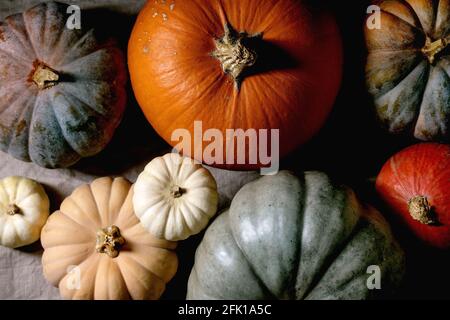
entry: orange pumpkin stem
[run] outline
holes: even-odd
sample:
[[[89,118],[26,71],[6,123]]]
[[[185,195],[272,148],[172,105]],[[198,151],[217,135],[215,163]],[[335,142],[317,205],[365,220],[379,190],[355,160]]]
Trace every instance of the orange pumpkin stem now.
[[[116,258],[119,254],[122,247],[125,243],[125,239],[121,236],[120,229],[114,225],[107,228],[101,229],[97,232],[96,251],[99,253],[103,253],[107,254],[111,258]]]
[[[239,89],[241,84],[244,71],[255,64],[258,56],[257,53],[245,45],[245,39],[256,38],[261,37],[261,34],[249,35],[245,32],[237,33],[231,25],[227,24],[224,26],[225,32],[223,37],[215,41],[216,49],[211,55],[220,61],[224,73],[230,75],[234,81],[237,89]]]
[[[21,209],[15,204],[10,204],[7,209],[7,214],[12,216],[18,214],[22,213],[21,212]]]
[[[58,83],[59,79],[59,74],[54,70],[46,65],[42,63],[38,63],[33,72],[31,77],[32,81],[36,84],[39,89],[42,90],[49,88],[56,85]]]
[[[427,37],[425,45],[422,49],[422,53],[427,57],[430,63],[430,64],[434,64],[436,57],[436,55],[442,51],[447,47],[448,43],[449,42],[445,39],[441,39],[434,41],[433,41],[428,37]]]
[[[437,222],[433,215],[432,209],[429,204],[428,199],[424,196],[416,196],[409,201],[408,204],[409,213],[413,219],[422,223],[422,224],[429,225],[434,224]]]

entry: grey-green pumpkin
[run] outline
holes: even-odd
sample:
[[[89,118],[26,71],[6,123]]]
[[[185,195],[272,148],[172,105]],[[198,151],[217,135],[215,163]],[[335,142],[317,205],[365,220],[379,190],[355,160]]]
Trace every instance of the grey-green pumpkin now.
[[[66,13],[68,6],[52,2],[36,5],[22,14],[12,15],[0,23],[0,149],[16,158],[26,161],[32,161],[44,167],[68,167],[83,157],[91,156],[101,151],[111,139],[123,115],[126,99],[125,87],[126,81],[126,70],[123,55],[112,41],[99,41],[93,30],[73,29],[65,26],[71,14]]]
[[[377,115],[386,128],[391,132],[411,135],[418,139],[428,141],[450,141],[450,57],[449,53],[450,35],[450,0],[387,0],[376,2],[382,11],[370,16],[365,29],[368,52],[366,71],[366,78],[369,92],[373,95]]]
[[[236,195],[229,209],[220,215],[208,229],[196,252],[195,261],[188,283],[187,299],[365,299],[392,293],[401,282],[405,264],[403,251],[392,237],[389,226],[376,210],[363,206],[350,189],[334,185],[325,174],[317,172],[307,172],[300,176],[282,170],[277,175],[263,177],[244,186]],[[377,276],[382,289],[377,289]]]

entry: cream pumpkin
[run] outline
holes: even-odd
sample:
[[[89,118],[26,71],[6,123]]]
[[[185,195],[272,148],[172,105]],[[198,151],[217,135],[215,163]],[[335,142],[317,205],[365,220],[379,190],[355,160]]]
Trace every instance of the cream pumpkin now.
[[[134,213],[132,202],[133,189],[128,181],[122,178],[100,178],[88,185],[79,186],[69,197],[64,200],[59,211],[51,215],[42,232],[42,243],[45,250],[42,259],[44,274],[48,281],[59,287],[62,297],[69,299],[94,299],[107,300],[130,299],[157,299],[162,295],[166,285],[176,273],[178,261],[175,251],[176,243],[154,238],[142,227]]]
[[[21,247],[32,243],[38,240],[40,235],[41,230],[47,219],[49,214],[49,199],[43,187],[35,181],[22,177],[13,176],[0,180],[0,245],[13,248]]]
[[[218,201],[217,185],[215,179],[207,169],[190,158],[182,157],[174,152],[161,157],[156,158],[148,164],[137,180],[133,199],[134,209],[142,224],[150,233],[159,238],[174,241],[183,240],[202,231],[217,211]]]

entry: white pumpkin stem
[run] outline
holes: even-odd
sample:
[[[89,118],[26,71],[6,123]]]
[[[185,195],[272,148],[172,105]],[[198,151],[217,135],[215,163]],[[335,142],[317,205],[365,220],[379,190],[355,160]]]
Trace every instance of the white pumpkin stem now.
[[[177,186],[172,186],[170,191],[170,195],[174,198],[179,198],[183,195],[184,191],[181,187]]]
[[[409,212],[412,218],[417,221],[421,222],[422,224],[429,225],[435,224],[437,222],[433,214],[431,206],[429,204],[428,199],[424,196],[416,196],[409,200],[408,205]]]
[[[103,253],[107,254],[110,258],[116,258],[119,254],[122,247],[125,243],[125,239],[121,236],[120,229],[114,225],[107,228],[102,229],[98,230],[97,234],[96,245],[96,251],[99,253]]]
[[[244,71],[255,64],[258,56],[256,52],[244,45],[245,39],[254,38],[260,38],[262,34],[250,35],[244,32],[239,33],[235,31],[231,25],[227,24],[224,26],[225,32],[223,37],[215,41],[216,49],[211,55],[220,61],[223,71],[231,76],[235,83],[237,89],[239,89]]]
[[[22,211],[21,210],[16,204],[10,204],[7,209],[7,214],[13,216],[19,214],[21,214]]]
[[[435,40],[437,41],[433,41],[428,37],[427,37],[425,45],[422,49],[422,53],[426,56],[429,61],[430,64],[434,64],[436,57],[436,55],[445,49],[449,43],[446,38]]]
[[[58,73],[54,70],[46,65],[42,63],[37,63],[31,77],[32,81],[36,84],[39,89],[42,90],[47,89],[58,84],[59,78],[60,78]]]

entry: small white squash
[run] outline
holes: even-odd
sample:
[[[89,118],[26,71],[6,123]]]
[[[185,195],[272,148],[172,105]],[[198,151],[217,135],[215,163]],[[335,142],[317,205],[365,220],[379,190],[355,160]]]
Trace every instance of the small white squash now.
[[[170,153],[151,161],[140,175],[135,185],[133,201],[135,212],[144,227],[155,237],[171,241],[183,240],[202,231],[217,211],[218,203],[218,195],[216,181],[209,171],[200,164],[189,158],[183,157],[175,153]]]
[[[28,245],[38,240],[42,229],[49,215],[49,199],[43,187],[37,182],[27,178],[14,176],[0,180],[0,245],[5,247],[16,248]]]

